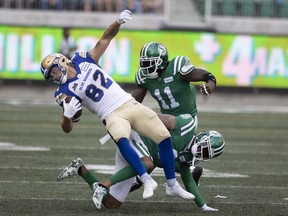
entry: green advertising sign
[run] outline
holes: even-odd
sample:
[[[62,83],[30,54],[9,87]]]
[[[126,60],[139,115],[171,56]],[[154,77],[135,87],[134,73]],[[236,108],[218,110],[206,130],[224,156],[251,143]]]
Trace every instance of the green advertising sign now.
[[[121,30],[114,40],[110,44],[106,52],[101,58],[100,64],[117,82],[134,83],[134,75],[138,67],[138,58],[141,47],[146,43],[152,41],[157,41],[162,43],[167,47],[169,54],[169,60],[178,55],[186,55],[196,67],[204,68],[214,74],[217,78],[218,86],[225,86],[234,87],[238,86],[249,87],[280,88],[288,88],[288,69],[287,50],[288,38],[283,37],[256,35],[242,35],[210,33],[205,32],[157,31]],[[26,79],[39,80],[43,79],[39,66],[41,59],[48,54],[59,51],[62,34],[62,28],[30,27],[20,27],[0,26],[0,79]],[[86,51],[92,48],[103,33],[103,29],[71,29],[71,34],[77,45],[77,51]]]

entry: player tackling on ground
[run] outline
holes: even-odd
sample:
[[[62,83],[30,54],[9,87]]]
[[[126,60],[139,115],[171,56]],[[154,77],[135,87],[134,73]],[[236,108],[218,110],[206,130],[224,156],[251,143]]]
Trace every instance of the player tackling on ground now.
[[[175,168],[180,174],[187,191],[195,195],[195,204],[204,211],[218,211],[218,210],[207,205],[201,195],[198,189],[200,175],[194,172],[191,174],[192,169],[196,170],[199,166],[195,168],[194,164],[200,161],[206,161],[221,155],[225,147],[225,141],[221,134],[217,131],[211,130],[201,132],[197,135],[195,135],[196,124],[194,118],[188,114],[177,116],[159,114],[161,120],[165,122],[167,127],[169,127],[173,141],[173,147],[175,158]],[[100,182],[108,188],[110,187],[110,191],[106,190],[104,199],[99,193],[98,187],[100,180],[97,179],[92,172],[88,170],[80,158],[73,160],[71,164],[66,167],[62,170],[57,178],[58,181],[62,181],[63,179],[73,175],[80,175],[89,185],[93,190],[93,202],[97,209],[101,208],[102,200],[105,207],[108,208],[119,208],[125,200],[132,185],[132,189],[139,188],[139,186],[137,178],[133,178],[136,174],[126,162],[118,151],[117,151],[115,159],[115,174],[107,179]],[[152,140],[143,136],[139,136],[135,131],[131,134],[130,144],[135,150],[149,169],[151,172],[155,167],[160,166],[158,153],[155,144]]]

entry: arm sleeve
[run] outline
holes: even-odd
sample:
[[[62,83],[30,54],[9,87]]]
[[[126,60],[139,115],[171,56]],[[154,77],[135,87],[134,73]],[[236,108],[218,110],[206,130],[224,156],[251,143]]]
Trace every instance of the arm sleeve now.
[[[186,190],[194,195],[195,197],[194,201],[198,207],[202,207],[205,203],[202,197],[194,180],[190,171],[189,167],[183,164],[184,165],[180,164],[182,165],[179,165],[179,169],[181,177],[182,180],[185,186]]]
[[[186,56],[182,56],[184,57],[180,59],[182,59],[181,64],[182,65],[180,70],[180,74],[185,76],[186,75],[192,71],[195,67],[194,66]]]

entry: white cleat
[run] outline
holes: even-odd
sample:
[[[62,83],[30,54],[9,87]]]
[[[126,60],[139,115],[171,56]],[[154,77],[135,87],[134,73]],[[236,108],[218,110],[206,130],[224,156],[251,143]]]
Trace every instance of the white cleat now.
[[[72,160],[72,162],[66,167],[61,170],[60,173],[57,178],[57,181],[61,181],[65,178],[70,177],[68,176],[78,175],[78,171],[79,169],[83,164],[82,160],[79,158],[75,158],[77,159]]]
[[[143,184],[144,188],[143,195],[143,199],[147,199],[153,196],[154,195],[154,191],[157,187],[158,185],[156,181],[154,181],[154,179],[150,177],[151,178],[147,178]]]
[[[170,196],[177,196],[184,199],[195,199],[195,196],[191,193],[190,193],[183,189],[177,181],[176,181],[175,185],[172,187],[168,187],[170,186],[166,185],[166,194]]]
[[[101,209],[101,205],[104,197],[107,193],[107,189],[104,187],[100,185],[99,186],[99,182],[95,182],[92,186],[94,192],[93,193],[92,199],[94,204],[97,209]]]

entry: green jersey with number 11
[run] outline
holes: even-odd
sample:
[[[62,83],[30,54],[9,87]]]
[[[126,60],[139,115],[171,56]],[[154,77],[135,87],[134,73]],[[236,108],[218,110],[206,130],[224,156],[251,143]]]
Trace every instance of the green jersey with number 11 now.
[[[195,86],[188,82],[181,79],[181,74],[185,75],[189,73],[193,73],[193,69],[194,67],[186,56],[177,56],[169,62],[168,66],[158,78],[154,79],[149,79],[142,74],[140,68],[136,74],[136,81],[138,85],[142,86],[148,90],[153,98],[157,101],[163,114],[170,114],[176,116],[182,114],[190,114],[193,116],[197,115],[196,98],[196,90]]]

